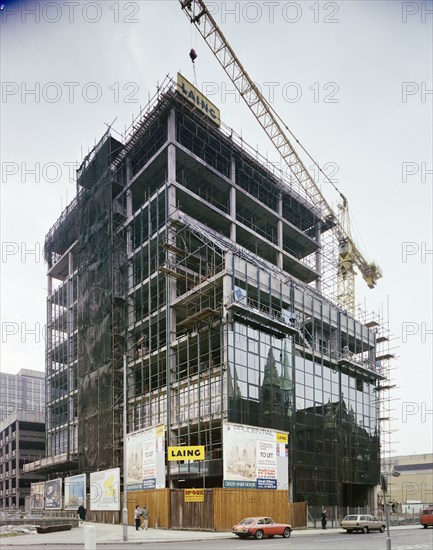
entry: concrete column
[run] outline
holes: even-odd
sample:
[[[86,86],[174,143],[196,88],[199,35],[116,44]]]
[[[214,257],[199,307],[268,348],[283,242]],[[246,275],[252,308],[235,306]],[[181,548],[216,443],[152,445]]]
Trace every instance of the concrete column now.
[[[169,143],[170,142],[175,143],[176,141],[176,113],[174,109],[172,109],[168,117],[167,124],[167,128],[168,132],[167,134]]]
[[[277,266],[281,269],[283,269],[283,252],[282,254],[283,246],[283,223],[282,219],[283,215],[283,205],[282,194],[280,193],[278,201],[278,216],[279,218],[277,222],[277,245],[282,250],[277,253]]]
[[[176,315],[174,310],[171,306],[176,297],[176,280],[170,277],[166,277],[166,323],[167,345],[166,375],[167,385],[167,433],[168,445],[171,446],[173,441],[171,428],[172,398],[171,386],[173,375],[173,371],[176,365],[175,355],[172,351],[172,345],[175,341],[176,337]],[[176,126],[175,111],[173,108],[169,115],[167,123],[167,130],[169,143],[167,153],[167,173],[166,200],[167,238],[169,243],[175,244],[175,229],[171,226],[170,221],[178,217],[176,198],[176,189],[173,184],[176,180]],[[167,252],[167,259],[169,263],[173,263],[177,260],[175,255]],[[170,473],[170,461],[168,467],[169,488],[173,488],[173,484]]]
[[[46,351],[52,348],[52,330],[51,326],[52,318],[52,309],[51,298],[53,290],[53,281],[51,276],[47,276],[47,280],[48,296],[49,300],[47,302],[47,320],[46,347]],[[46,376],[48,376],[49,372],[46,372]]]
[[[225,305],[233,299],[232,286],[232,276],[233,256],[233,252],[227,252],[225,256],[225,261],[226,273],[223,278],[223,314],[222,318],[223,320],[222,329],[223,333],[222,338],[223,338],[222,353],[223,351],[222,364],[226,367],[222,373],[223,382],[222,385],[222,410],[226,413],[228,406],[228,395],[229,391],[228,382],[228,371],[229,367],[228,362],[228,344],[226,340],[227,336],[227,327],[231,327],[233,320],[233,315],[230,310],[226,309]]]
[[[126,213],[127,219],[126,242],[126,252],[128,256],[131,252],[133,247],[132,240],[131,228],[130,224],[133,216],[133,208],[132,193],[129,188],[126,192]],[[133,175],[132,171],[131,158],[127,156],[126,161],[126,186],[128,187],[132,179]],[[127,290],[133,286],[133,268],[129,261],[127,263]],[[133,304],[130,299],[128,302],[128,324],[131,324],[134,320]]]
[[[319,276],[316,282],[316,288],[317,292],[321,293],[322,289],[322,265],[321,234],[321,222],[319,221],[316,226],[316,240],[319,246],[318,250],[316,252],[316,271],[318,272]]]
[[[230,228],[230,239],[234,242],[236,242],[236,189],[232,186],[230,189],[230,216],[232,220]],[[233,183],[236,183],[236,164],[234,159],[232,159],[230,173],[230,178]]]

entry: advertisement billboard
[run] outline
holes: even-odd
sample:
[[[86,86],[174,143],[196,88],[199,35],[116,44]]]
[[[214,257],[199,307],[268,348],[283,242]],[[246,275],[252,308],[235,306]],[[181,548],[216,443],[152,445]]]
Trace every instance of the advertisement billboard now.
[[[93,511],[99,511],[103,510],[108,511],[120,511],[120,468],[115,468],[106,470],[90,473],[90,509]]]
[[[160,488],[165,488],[165,425],[158,425],[128,434],[127,439],[127,491]]]
[[[45,510],[60,510],[62,507],[62,478],[48,481],[45,484]]]
[[[44,510],[44,502],[45,482],[38,482],[36,483],[31,483],[30,490],[30,510]]]
[[[86,474],[79,474],[79,475],[68,477],[64,479],[64,510],[77,510],[80,505],[86,506],[85,498],[86,496]]]
[[[224,488],[286,489],[288,485],[288,434],[266,428],[230,423],[223,424],[224,472]]]

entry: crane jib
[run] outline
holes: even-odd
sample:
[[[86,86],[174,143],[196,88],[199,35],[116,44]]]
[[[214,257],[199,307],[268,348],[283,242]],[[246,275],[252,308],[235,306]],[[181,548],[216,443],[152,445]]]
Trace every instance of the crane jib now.
[[[236,88],[276,148],[309,199],[329,223],[328,227],[339,244],[347,242],[351,245],[342,251],[344,255],[338,254],[338,246],[333,249],[331,262],[337,274],[337,303],[355,314],[355,265],[370,288],[374,287],[378,279],[382,277],[382,271],[376,263],[367,261],[353,242],[350,229],[347,200],[340,192],[343,202],[341,215],[337,216],[291,143],[287,132],[291,134],[299,145],[299,142],[263,96],[237,57],[212,15],[207,8],[204,0],[179,0],[181,6],[189,20],[193,23]],[[319,169],[319,165],[311,158]]]

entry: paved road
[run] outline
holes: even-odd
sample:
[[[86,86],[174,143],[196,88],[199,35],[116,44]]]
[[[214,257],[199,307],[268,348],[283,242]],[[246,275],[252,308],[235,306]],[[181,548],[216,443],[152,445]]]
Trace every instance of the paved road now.
[[[128,543],[118,542],[97,543],[96,550],[137,550],[144,547],[159,550],[200,550],[204,549],[221,550],[284,550],[328,550],[386,550],[386,534],[372,533],[366,535],[355,533],[349,535],[339,530],[329,530],[325,532],[311,530],[307,532],[298,531],[293,533],[290,539],[275,538],[271,540],[265,539],[258,541],[253,539],[241,540],[229,534],[218,534],[206,533],[206,538],[199,540],[188,540],[184,531],[185,540],[180,540],[176,533],[171,531],[166,531],[165,535],[173,534],[172,540],[165,537],[158,540],[150,533],[140,533],[139,537]],[[413,527],[395,528],[391,531],[391,544],[392,550],[431,550],[433,546],[433,529],[424,530],[418,526]],[[21,549],[38,550],[59,550],[67,548],[71,550],[85,550],[84,544],[68,541],[51,544],[48,540],[40,546],[34,536],[28,535],[26,539],[21,541]],[[7,548],[12,540],[1,539],[0,544],[1,548]],[[198,537],[199,533],[192,533],[190,537]]]

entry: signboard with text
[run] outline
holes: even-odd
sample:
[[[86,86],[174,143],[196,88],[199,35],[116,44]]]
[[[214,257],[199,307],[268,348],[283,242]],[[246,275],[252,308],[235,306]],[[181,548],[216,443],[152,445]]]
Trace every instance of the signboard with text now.
[[[90,509],[93,511],[103,510],[116,511],[120,510],[120,468],[114,468],[106,470],[90,473]]]
[[[224,488],[280,489],[288,488],[288,434],[265,428],[231,423],[223,423],[224,472]]]
[[[165,425],[158,425],[128,434],[127,439],[127,491],[148,489],[165,488]]]
[[[179,93],[204,114],[206,114],[209,120],[220,126],[220,112],[218,108],[204,96],[201,92],[179,73],[177,75],[177,85]]]
[[[202,489],[185,489],[184,492],[184,502],[204,502],[204,489],[200,488]]]
[[[168,447],[168,453],[167,453],[169,461],[203,461],[205,457],[204,454],[204,446],[180,446],[178,447]]]

